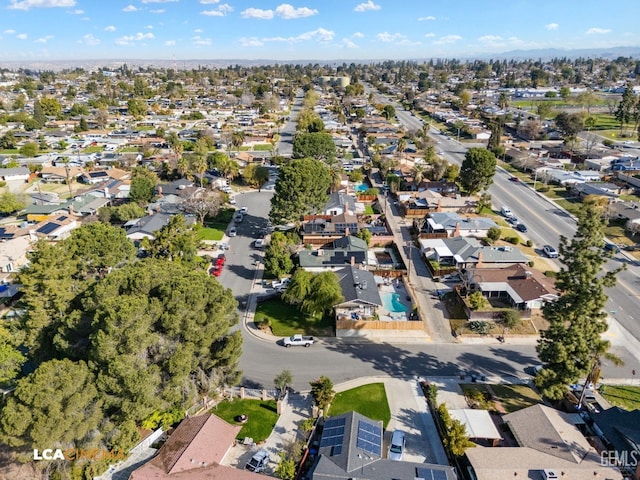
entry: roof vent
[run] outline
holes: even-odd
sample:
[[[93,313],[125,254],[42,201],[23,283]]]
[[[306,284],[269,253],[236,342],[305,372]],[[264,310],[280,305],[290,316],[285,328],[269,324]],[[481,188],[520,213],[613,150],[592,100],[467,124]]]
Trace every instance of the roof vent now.
[[[360,288],[363,290],[366,290],[367,288],[367,283],[368,282],[364,281],[360,284]]]
[[[324,256],[324,249],[318,249],[317,252],[317,256]]]

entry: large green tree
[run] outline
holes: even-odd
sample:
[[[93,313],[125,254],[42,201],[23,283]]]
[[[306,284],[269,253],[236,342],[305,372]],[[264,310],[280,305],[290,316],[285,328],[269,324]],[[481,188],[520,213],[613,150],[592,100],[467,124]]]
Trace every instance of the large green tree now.
[[[334,272],[330,271],[315,274],[311,281],[309,294],[302,302],[302,310],[312,314],[317,312],[328,313],[337,304],[344,300],[338,278]]]
[[[155,173],[144,167],[135,167],[132,171],[132,176],[129,197],[131,201],[140,204],[148,203],[153,198],[158,180],[157,176]]]
[[[607,329],[605,306],[607,299],[605,288],[615,286],[617,270],[605,272],[602,267],[606,260],[602,253],[604,242],[604,222],[601,216],[603,208],[595,203],[586,203],[578,216],[578,228],[572,240],[561,236],[559,248],[559,258],[563,266],[557,275],[556,286],[560,293],[559,299],[546,305],[543,310],[544,317],[549,323],[548,329],[542,331],[537,350],[544,367],[536,378],[536,383],[545,396],[554,399],[561,399],[567,390],[567,386],[578,381],[582,377],[588,374],[596,361],[608,352],[609,342],[600,337]]]
[[[331,183],[328,168],[321,162],[309,158],[293,160],[280,168],[280,175],[275,187],[275,194],[272,199],[270,217],[271,221],[276,225],[299,221],[303,215],[319,212],[329,198],[327,193]]]
[[[246,183],[253,187],[259,187],[266,182],[269,178],[269,168],[259,165],[255,163],[250,163],[244,168],[243,173],[243,177]]]
[[[322,160],[330,163],[336,158],[336,147],[330,134],[319,132],[311,133],[297,133],[294,137],[292,155],[293,158],[312,158],[318,160]]]
[[[496,157],[492,152],[483,148],[474,147],[469,149],[465,155],[465,160],[463,161],[458,179],[464,191],[472,195],[474,195],[480,191],[489,187],[493,181],[496,168]]]
[[[311,394],[315,404],[321,409],[326,410],[331,403],[335,395],[332,381],[327,376],[320,376],[319,378],[313,381],[309,382],[311,387]]]
[[[291,272],[294,267],[293,261],[291,257],[293,244],[289,238],[284,233],[276,231],[272,235],[270,240],[265,250],[265,258],[264,262],[266,271],[278,278]]]
[[[18,195],[8,191],[4,191],[0,196],[0,214],[11,214],[23,209],[26,205],[26,201]]]

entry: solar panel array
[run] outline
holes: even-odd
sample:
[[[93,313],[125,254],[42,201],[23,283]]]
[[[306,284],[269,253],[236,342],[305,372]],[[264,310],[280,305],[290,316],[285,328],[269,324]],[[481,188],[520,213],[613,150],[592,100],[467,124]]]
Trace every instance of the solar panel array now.
[[[382,444],[382,430],[380,426],[360,420],[358,424],[357,447],[369,453],[377,456],[381,456]]]
[[[337,418],[335,419],[330,419],[326,421],[323,430],[320,447],[332,447],[331,456],[341,454],[344,438],[346,418]]]
[[[37,233],[40,233],[44,235],[47,235],[57,229],[60,225],[56,223],[50,222],[48,222],[37,230]]]
[[[447,475],[446,471],[427,468],[417,468],[417,478],[428,480],[447,480]]]

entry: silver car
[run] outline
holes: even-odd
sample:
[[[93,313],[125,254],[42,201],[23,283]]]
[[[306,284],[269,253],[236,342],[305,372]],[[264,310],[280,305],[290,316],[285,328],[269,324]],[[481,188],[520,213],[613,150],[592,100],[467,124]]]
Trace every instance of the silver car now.
[[[389,449],[388,458],[389,460],[398,461],[402,461],[404,453],[405,445],[405,435],[403,431],[399,430],[395,430],[393,433]]]
[[[247,463],[245,467],[247,470],[258,473],[263,471],[267,466],[270,460],[270,456],[266,449],[261,449],[253,455],[251,459]]]

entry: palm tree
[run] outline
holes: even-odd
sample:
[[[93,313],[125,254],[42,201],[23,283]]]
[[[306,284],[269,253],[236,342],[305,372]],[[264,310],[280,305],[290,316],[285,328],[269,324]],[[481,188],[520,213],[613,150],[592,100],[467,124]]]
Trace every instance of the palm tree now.
[[[244,131],[240,130],[234,130],[231,136],[231,142],[233,146],[237,149],[239,149],[242,145],[243,144],[245,139],[245,135]]]
[[[402,136],[398,141],[396,150],[400,157],[400,163],[403,163],[404,153],[405,150],[407,145],[406,139]]]
[[[425,164],[421,163],[415,163],[413,169],[413,173],[414,183],[416,187],[417,188],[419,184],[423,181],[424,177]]]
[[[188,163],[187,159],[183,156],[180,156],[177,161],[176,166],[177,171],[181,178],[182,178],[186,175],[188,168]]]
[[[207,169],[207,164],[206,157],[202,155],[196,155],[193,159],[192,163],[192,167],[194,171],[198,174],[200,181],[200,186],[203,187],[204,174]]]

